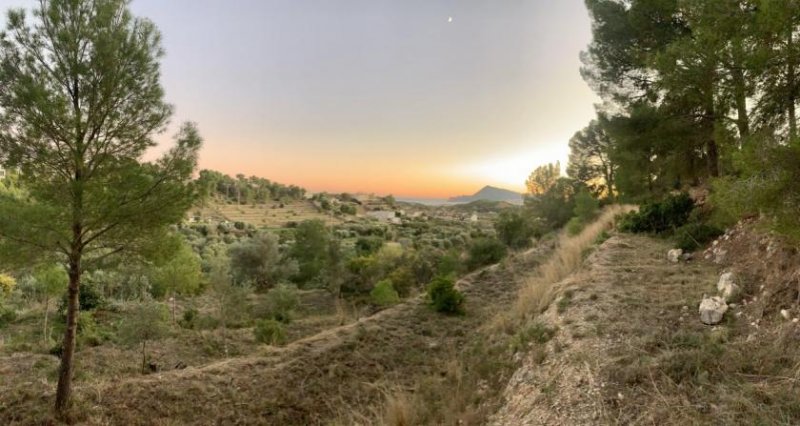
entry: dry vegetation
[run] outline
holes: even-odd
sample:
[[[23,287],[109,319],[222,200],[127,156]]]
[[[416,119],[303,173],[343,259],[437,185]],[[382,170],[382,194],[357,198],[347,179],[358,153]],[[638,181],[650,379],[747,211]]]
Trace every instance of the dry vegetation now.
[[[800,367],[800,330],[795,323],[781,318],[777,311],[752,302],[734,307],[719,326],[707,327],[698,320],[697,305],[703,294],[713,292],[721,266],[705,260],[676,264],[668,263],[664,254],[671,247],[667,242],[646,237],[619,235],[611,238],[593,255],[582,270],[557,284],[554,291],[556,301],[535,321],[543,327],[558,331],[547,344],[533,346],[525,356],[524,366],[515,373],[505,392],[507,403],[493,418],[493,424],[786,424],[797,424],[800,419],[800,397],[797,391]],[[757,254],[747,247],[748,255],[729,259],[730,265],[756,270]],[[755,288],[761,295],[745,294],[745,300],[762,300],[764,288],[745,283],[746,288]],[[781,303],[795,306],[795,302],[784,298]],[[764,281],[769,294],[769,281]]]
[[[273,228],[280,228],[291,222],[298,223],[307,220],[323,220],[327,225],[341,223],[342,219],[320,210],[310,200],[292,200],[283,202],[273,201],[261,204],[230,204],[214,202],[209,202],[206,206],[192,210],[190,214],[202,220],[241,222],[260,227]]]

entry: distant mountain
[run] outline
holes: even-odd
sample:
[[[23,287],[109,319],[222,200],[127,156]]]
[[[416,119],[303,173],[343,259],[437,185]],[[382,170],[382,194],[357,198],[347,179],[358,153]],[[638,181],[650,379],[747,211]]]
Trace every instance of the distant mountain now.
[[[463,196],[451,197],[448,201],[455,202],[460,202],[467,203],[481,200],[492,201],[502,201],[517,204],[521,204],[523,200],[522,194],[509,190],[490,186],[486,186],[471,196]]]

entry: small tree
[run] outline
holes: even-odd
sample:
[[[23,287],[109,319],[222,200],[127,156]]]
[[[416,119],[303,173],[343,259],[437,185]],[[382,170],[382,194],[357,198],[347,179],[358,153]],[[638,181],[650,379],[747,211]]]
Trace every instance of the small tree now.
[[[201,268],[199,256],[193,252],[191,248],[185,244],[180,244],[178,251],[171,259],[154,271],[154,282],[171,295],[171,311],[172,322],[176,323],[176,296],[179,294],[190,294],[196,292],[200,286],[201,276]]]
[[[380,306],[389,306],[398,303],[400,300],[399,296],[393,285],[391,280],[386,279],[377,283],[370,293],[370,297],[373,303]]]
[[[228,355],[227,336],[227,329],[232,323],[240,321],[247,317],[249,310],[247,299],[247,288],[243,286],[235,286],[231,278],[230,267],[230,261],[224,254],[216,253],[209,262],[210,270],[208,277],[209,282],[217,304],[217,311],[222,329],[223,346],[226,356]]]
[[[463,308],[464,298],[463,294],[454,288],[455,279],[452,275],[448,276],[444,276],[438,275],[432,280],[428,287],[428,295],[432,305],[436,311],[449,314],[458,314],[463,313]]]
[[[119,332],[120,339],[124,342],[131,345],[141,344],[141,371],[143,375],[147,373],[146,356],[147,342],[159,339],[165,336],[169,332],[168,321],[168,313],[166,308],[161,304],[154,302],[139,304],[121,324]]]
[[[50,342],[50,337],[48,324],[50,301],[62,294],[68,283],[68,276],[65,269],[59,265],[53,265],[51,266],[42,268],[36,271],[34,275],[35,289],[40,296],[44,307],[43,334],[43,340],[46,344]]]
[[[265,289],[275,286],[284,279],[296,272],[297,267],[296,263],[289,261],[284,261],[279,250],[279,242],[277,237],[271,233],[263,232],[251,238],[233,245],[229,251],[231,271],[236,282],[252,281],[258,288]]]
[[[173,110],[164,100],[164,91],[160,83],[161,36],[152,22],[132,16],[126,0],[40,0],[30,21],[23,10],[10,10],[5,31],[0,36],[0,163],[20,169],[19,182],[27,193],[25,197],[0,194],[0,252],[11,258],[49,256],[65,258],[69,274],[67,316],[55,403],[57,414],[62,415],[70,399],[78,315],[78,301],[83,274],[111,256],[124,252],[144,253],[143,248],[165,233],[168,225],[180,221],[195,199],[191,182],[201,141],[195,125],[184,125],[176,138],[176,145],[155,162],[143,162],[143,155],[156,144],[154,136],[164,130]]]
[[[273,319],[283,323],[288,323],[292,320],[293,313],[299,302],[296,288],[281,284],[267,292],[266,298],[260,309],[259,317]]]

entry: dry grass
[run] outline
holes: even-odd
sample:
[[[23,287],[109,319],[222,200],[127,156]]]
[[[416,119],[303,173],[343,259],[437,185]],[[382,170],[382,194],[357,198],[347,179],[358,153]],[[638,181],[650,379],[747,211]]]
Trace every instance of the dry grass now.
[[[539,267],[535,275],[526,280],[518,295],[518,300],[510,311],[496,320],[495,325],[506,330],[510,324],[519,324],[545,310],[555,298],[554,285],[563,280],[579,268],[583,261],[585,252],[593,245],[601,233],[613,227],[616,215],[633,210],[631,206],[615,206],[607,207],[594,222],[588,225],[578,234],[573,236],[563,233],[559,239],[557,248],[549,260]]]

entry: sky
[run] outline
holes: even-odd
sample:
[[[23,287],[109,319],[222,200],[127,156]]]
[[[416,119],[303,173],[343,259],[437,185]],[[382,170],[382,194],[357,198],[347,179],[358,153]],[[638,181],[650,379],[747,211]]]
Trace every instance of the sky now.
[[[526,177],[535,167],[555,160],[566,162],[569,138],[592,119],[597,99],[580,77],[579,53],[590,41],[590,22],[582,0],[132,0],[134,14],[153,20],[162,32],[166,55],[162,62],[162,84],[176,112],[168,133],[157,138],[167,145],[181,121],[196,121],[205,141],[198,165],[233,175],[241,173],[305,187],[311,191],[388,193],[403,197],[444,197],[473,193],[487,184],[522,191]],[[0,7],[30,7],[34,0],[0,0]]]

